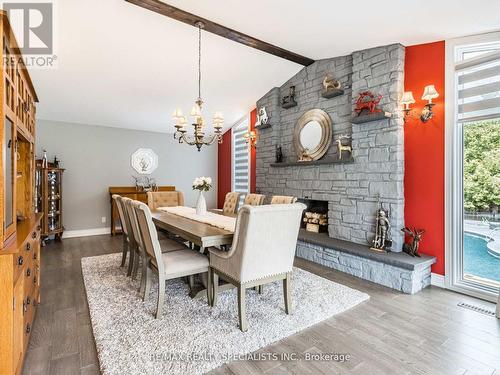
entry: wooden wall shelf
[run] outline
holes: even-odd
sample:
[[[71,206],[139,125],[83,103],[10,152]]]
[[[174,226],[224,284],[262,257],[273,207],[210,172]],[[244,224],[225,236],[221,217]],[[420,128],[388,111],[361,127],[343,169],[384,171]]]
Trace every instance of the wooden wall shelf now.
[[[351,119],[351,123],[355,124],[359,124],[369,122],[382,120],[391,118],[392,116],[393,115],[389,112],[383,112],[385,111],[380,112],[371,114],[358,116]]]
[[[321,97],[329,99],[335,97],[340,96],[344,94],[344,90],[342,89],[331,89],[327,91],[322,90],[324,91],[321,92]]]
[[[350,158],[336,159],[330,159],[332,158],[318,160],[314,161],[303,161],[275,163],[271,163],[271,167],[282,168],[282,167],[297,166],[313,166],[318,165],[341,164],[350,163],[354,162],[354,160],[351,156]]]

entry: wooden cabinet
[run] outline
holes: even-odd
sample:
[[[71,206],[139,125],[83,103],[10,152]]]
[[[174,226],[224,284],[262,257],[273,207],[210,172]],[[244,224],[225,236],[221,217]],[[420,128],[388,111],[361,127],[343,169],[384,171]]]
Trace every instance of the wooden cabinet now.
[[[0,353],[0,374],[21,374],[23,360],[27,349],[37,305],[40,301],[40,276],[39,272],[41,264],[40,253],[40,221],[43,214],[36,214],[30,219],[17,224],[15,240],[1,250],[0,261],[0,317],[0,345],[2,349]]]
[[[5,12],[0,10],[0,40],[2,44],[1,50],[3,66],[0,79],[0,96],[2,103],[0,107],[0,146],[2,150],[0,158],[0,325],[0,375],[21,374],[23,363],[31,332],[37,304],[40,300],[40,236],[42,213],[34,213],[34,151],[35,129],[35,104],[38,100],[30,77],[21,57],[19,49]]]
[[[115,203],[112,198],[112,195],[116,194],[121,196],[140,201],[147,204],[147,192],[137,190],[137,187],[109,187],[109,193],[111,212],[111,217],[110,221],[111,229],[111,235],[115,235],[122,232],[121,228],[121,224],[119,218],[118,210]],[[156,191],[175,191],[175,186],[159,186]]]

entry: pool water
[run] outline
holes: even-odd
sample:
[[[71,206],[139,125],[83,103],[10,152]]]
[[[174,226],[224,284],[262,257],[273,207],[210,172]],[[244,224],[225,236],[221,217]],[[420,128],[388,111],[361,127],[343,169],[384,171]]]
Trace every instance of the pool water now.
[[[464,252],[464,274],[469,274],[500,282],[500,259],[495,257],[488,253],[487,248],[487,244],[486,239],[465,233],[464,236],[463,246]]]

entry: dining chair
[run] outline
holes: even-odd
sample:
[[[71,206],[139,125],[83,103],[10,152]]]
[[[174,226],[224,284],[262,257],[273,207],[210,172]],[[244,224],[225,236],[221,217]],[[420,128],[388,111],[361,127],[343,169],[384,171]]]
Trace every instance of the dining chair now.
[[[265,195],[252,193],[246,195],[244,201],[244,205],[259,206],[263,204],[264,203]]]
[[[126,199],[125,204],[131,225],[133,246],[134,253],[131,271],[131,275],[135,278],[136,277],[140,259],[142,259],[143,269],[141,281],[141,287],[145,276],[144,267],[145,252],[144,245],[140,232],[136,213],[134,207],[139,202],[131,199]],[[186,248],[184,244],[172,239],[158,237],[162,253],[179,250]]]
[[[292,196],[282,196],[274,195],[276,196],[272,196],[270,204],[272,205],[275,204],[291,204],[296,202],[297,200],[297,198]]]
[[[239,204],[241,193],[235,192],[228,192],[225,197],[224,205],[222,210],[223,214],[234,214],[237,212]]]
[[[122,238],[122,254],[121,267],[124,267],[126,262],[127,254],[129,252],[131,239],[129,235],[129,231],[131,227],[130,224],[129,218],[125,210],[124,202],[123,200],[124,198],[117,194],[113,194],[112,198],[115,202],[117,207],[122,228],[123,235]],[[131,258],[129,257],[129,263]]]
[[[145,252],[145,279],[143,301],[148,297],[151,286],[152,273],[156,273],[159,279],[158,288],[157,310],[155,316],[157,319],[161,316],[165,295],[165,284],[166,280],[174,279],[193,275],[207,273],[207,299],[210,306],[211,302],[211,279],[209,271],[209,262],[206,256],[186,248],[180,250],[162,253],[160,243],[158,240],[157,232],[152,219],[151,212],[148,206],[141,202],[136,201],[133,206],[135,211]]]
[[[155,210],[160,207],[184,206],[184,196],[182,192],[178,191],[168,191],[166,192],[147,192],[147,196],[148,206],[151,210]]]
[[[131,209],[132,199],[123,196],[122,201],[123,210],[128,224],[129,250],[129,263],[127,272],[127,276],[131,276],[135,278],[137,271],[138,264],[140,255],[140,250],[138,246],[139,242],[138,234],[136,226],[136,221],[134,215],[134,213]]]
[[[288,315],[292,312],[291,301],[291,277],[298,235],[301,222],[302,212],[306,207],[302,202],[293,204],[253,206],[244,206],[239,210],[231,250],[225,252],[210,247],[210,277],[213,285],[212,306],[216,305],[217,301],[219,276],[237,287],[239,326],[242,331],[247,331],[247,326],[245,300],[246,289],[255,287],[279,280],[283,280],[285,311]]]

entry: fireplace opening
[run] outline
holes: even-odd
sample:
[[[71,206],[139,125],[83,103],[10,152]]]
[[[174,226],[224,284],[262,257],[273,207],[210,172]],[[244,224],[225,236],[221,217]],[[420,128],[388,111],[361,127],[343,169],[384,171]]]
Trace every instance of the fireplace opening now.
[[[328,231],[328,201],[317,200],[307,199],[298,199],[298,201],[306,205],[307,208],[304,211],[302,217],[302,222],[301,227],[311,232],[320,233]]]

